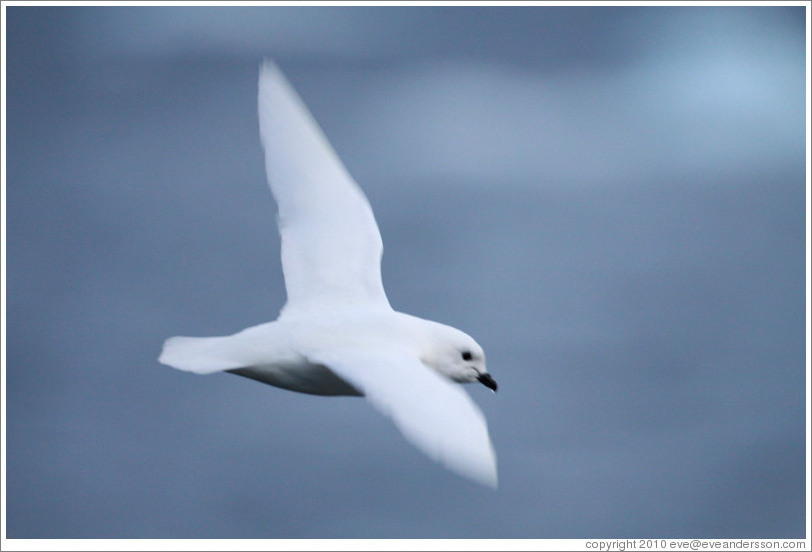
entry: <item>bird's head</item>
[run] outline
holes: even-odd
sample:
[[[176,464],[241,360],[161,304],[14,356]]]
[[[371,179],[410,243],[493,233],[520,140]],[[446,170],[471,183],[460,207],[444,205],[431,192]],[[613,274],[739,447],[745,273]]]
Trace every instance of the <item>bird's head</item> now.
[[[473,338],[461,331],[451,327],[440,324],[436,324],[432,329],[432,334],[428,342],[428,346],[421,358],[424,363],[447,377],[459,383],[479,382],[495,392],[498,386],[487,370],[484,350]]]

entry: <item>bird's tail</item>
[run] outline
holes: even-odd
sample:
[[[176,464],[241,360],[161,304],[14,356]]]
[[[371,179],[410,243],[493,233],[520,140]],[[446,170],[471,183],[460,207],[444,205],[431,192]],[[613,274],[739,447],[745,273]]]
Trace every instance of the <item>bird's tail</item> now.
[[[207,374],[237,368],[245,365],[235,357],[234,336],[225,336],[223,337],[173,337],[166,340],[159,358],[159,362],[180,370],[202,374]]]

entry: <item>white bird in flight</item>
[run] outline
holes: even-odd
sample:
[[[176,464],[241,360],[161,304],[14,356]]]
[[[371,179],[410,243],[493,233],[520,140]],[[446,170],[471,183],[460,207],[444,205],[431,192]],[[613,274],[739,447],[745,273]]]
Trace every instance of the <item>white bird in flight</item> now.
[[[368,200],[341,162],[309,111],[276,65],[266,60],[260,67],[258,104],[260,133],[265,153],[267,178],[278,207],[278,224],[281,237],[281,258],[288,299],[276,321],[253,326],[226,337],[173,337],[165,340],[159,362],[181,370],[201,374],[229,372],[281,388],[309,394],[364,396],[378,411],[391,418],[407,440],[434,460],[462,475],[495,488],[497,484],[496,459],[483,414],[457,383],[480,382],[495,392],[498,386],[486,369],[484,352],[474,339],[455,328],[395,311],[386,298],[381,277],[382,240]]]

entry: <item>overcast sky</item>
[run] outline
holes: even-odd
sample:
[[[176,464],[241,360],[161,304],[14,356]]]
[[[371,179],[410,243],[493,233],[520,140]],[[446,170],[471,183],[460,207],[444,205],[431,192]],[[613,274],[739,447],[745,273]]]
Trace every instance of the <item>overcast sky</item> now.
[[[804,235],[805,197],[805,21],[803,8],[563,8],[269,7],[241,8],[7,8],[7,363],[7,535],[11,538],[578,538],[605,537],[803,538],[805,478]],[[223,335],[275,318],[285,299],[273,202],[265,181],[256,116],[257,71],[262,57],[275,58],[302,95],[373,205],[384,241],[383,278],[395,309],[460,327],[483,344],[500,393],[472,385],[467,390],[485,412],[499,460],[500,486],[496,492],[458,477],[416,451],[361,398],[325,398],[292,393],[226,374],[197,377],[156,363],[163,339],[173,335]]]

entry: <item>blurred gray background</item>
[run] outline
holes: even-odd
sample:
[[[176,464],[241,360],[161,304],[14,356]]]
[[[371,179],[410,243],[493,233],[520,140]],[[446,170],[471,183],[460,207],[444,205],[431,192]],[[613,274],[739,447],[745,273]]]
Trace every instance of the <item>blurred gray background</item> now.
[[[804,537],[805,395],[804,389],[805,25],[803,8],[451,8],[435,7],[81,8],[8,7],[7,15],[7,529],[9,538],[385,538]],[[500,487],[495,493],[448,472],[412,448],[389,422],[358,398],[323,398],[291,393],[226,374],[198,377],[157,364],[162,341],[171,335],[223,335],[275,318],[285,300],[273,201],[266,185],[256,114],[257,67],[264,56],[277,59],[370,199],[384,238],[383,279],[394,308],[465,329],[483,345],[500,392],[473,385],[467,389],[486,414],[499,460]]]

